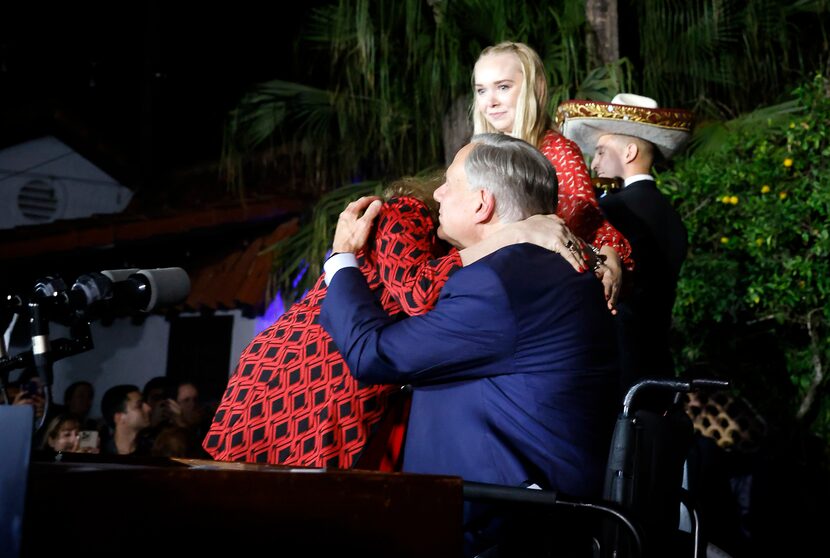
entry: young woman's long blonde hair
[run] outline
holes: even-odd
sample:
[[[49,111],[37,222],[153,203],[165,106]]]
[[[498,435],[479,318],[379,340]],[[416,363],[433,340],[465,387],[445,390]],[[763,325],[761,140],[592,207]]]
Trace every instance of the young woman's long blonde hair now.
[[[547,113],[548,87],[544,66],[540,57],[534,50],[524,43],[502,42],[486,48],[482,51],[476,63],[486,56],[507,53],[514,54],[519,60],[523,76],[522,89],[518,97],[512,135],[538,147],[546,131],[554,128],[551,116]],[[499,133],[478,109],[476,101],[474,97],[471,109],[475,134],[492,132]],[[471,78],[471,83],[475,91],[475,68]]]

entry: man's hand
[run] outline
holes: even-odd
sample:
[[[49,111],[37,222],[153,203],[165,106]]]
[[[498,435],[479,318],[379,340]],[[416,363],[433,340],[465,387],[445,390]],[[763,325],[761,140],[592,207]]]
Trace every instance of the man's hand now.
[[[339,217],[334,237],[333,248],[333,253],[356,252],[365,246],[374,221],[378,214],[382,205],[382,200],[377,196],[364,196],[349,204]]]
[[[622,263],[620,258],[616,251],[612,248],[607,246],[603,246],[599,253],[604,256],[604,260],[596,269],[596,275],[602,282],[609,310],[616,315],[616,305],[622,280]]]

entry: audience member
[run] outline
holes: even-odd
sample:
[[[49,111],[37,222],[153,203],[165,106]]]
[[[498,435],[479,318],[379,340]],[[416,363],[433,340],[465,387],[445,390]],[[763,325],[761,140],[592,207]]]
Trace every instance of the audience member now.
[[[202,426],[204,419],[204,408],[199,396],[199,390],[195,383],[187,380],[183,380],[178,383],[176,394],[176,401],[181,412],[181,417],[184,425],[196,429]]]
[[[175,457],[209,459],[212,457],[201,447],[201,442],[208,430],[211,418],[206,411],[205,407],[199,396],[199,389],[193,381],[187,380],[180,380],[176,387],[176,393],[175,406],[171,407],[174,413],[168,425],[157,434],[153,446],[153,455]]]
[[[60,414],[51,419],[46,428],[42,443],[40,445],[40,449],[50,448],[58,453],[67,452],[76,452],[80,451],[79,438],[80,425],[78,420],[75,416],[68,414]]]
[[[46,409],[46,399],[42,390],[40,378],[31,370],[24,370],[16,381],[8,382],[6,392],[11,405],[31,405],[33,409],[32,440],[32,447],[40,447],[44,438],[46,420],[43,413],[48,412],[51,416],[51,411]]]
[[[167,376],[153,377],[146,383],[143,392],[150,410],[150,425],[139,433],[139,437],[144,445],[150,448],[150,455],[162,457],[211,458],[200,445],[207,430],[206,420],[202,408],[196,383],[186,380],[178,382]]]
[[[145,439],[138,434],[150,425],[150,407],[143,399],[142,394],[138,387],[134,385],[121,384],[111,387],[104,394],[101,405],[103,418],[109,428],[109,436],[102,446],[102,453],[124,455],[148,455],[150,450]]]
[[[92,405],[94,398],[94,387],[90,382],[82,380],[74,382],[67,387],[64,393],[64,400],[63,411],[74,416],[79,420],[80,430],[93,430],[102,433],[105,431],[106,425],[103,420],[95,419],[90,416]]]
[[[178,406],[170,403],[175,403],[176,395],[176,382],[167,376],[158,376],[152,378],[145,383],[142,393],[144,400],[150,408],[150,422],[152,427],[156,427],[163,423],[168,423],[174,416],[178,414]]]
[[[30,376],[28,375],[15,382],[9,382],[7,389],[11,400],[11,404],[28,404],[34,406],[34,414],[36,419],[42,416],[44,409],[44,397],[40,385],[40,379],[36,376]]]

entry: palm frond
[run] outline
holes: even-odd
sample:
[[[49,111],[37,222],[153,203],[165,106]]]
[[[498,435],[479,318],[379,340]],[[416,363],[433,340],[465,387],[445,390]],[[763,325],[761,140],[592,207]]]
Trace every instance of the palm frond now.
[[[715,120],[706,121],[697,126],[689,143],[688,149],[690,153],[714,153],[721,150],[727,138],[732,135],[754,129],[767,129],[769,125],[785,122],[794,115],[805,110],[796,99],[781,103],[760,108],[727,121]]]
[[[807,69],[821,64],[828,49],[827,27],[830,4],[825,0],[689,0],[683,3],[672,0],[643,0],[637,3],[639,20],[643,78],[642,92],[658,99],[663,106],[695,106],[696,110],[705,110],[704,117],[729,119],[758,107],[779,102],[781,93],[795,85]],[[821,47],[816,49],[816,37],[821,41]]]
[[[797,28],[804,24],[827,45],[828,0],[641,0],[635,3],[639,19],[642,69],[624,58],[601,67],[587,58],[585,2],[577,0],[551,0],[547,2],[517,2],[502,0],[334,0],[314,10],[303,39],[325,61],[323,75],[315,76],[327,86],[318,88],[278,81],[267,82],[250,91],[229,116],[223,149],[223,169],[230,182],[241,184],[246,161],[267,159],[262,153],[281,153],[302,170],[303,185],[321,200],[299,234],[275,247],[275,282],[289,298],[302,291],[316,278],[337,217],[345,202],[374,187],[360,183],[365,180],[387,181],[444,163],[443,121],[460,100],[469,99],[472,64],[483,47],[505,40],[526,42],[538,51],[546,65],[550,88],[550,113],[563,100],[576,97],[608,101],[623,89],[656,97],[662,106],[692,107],[702,117],[728,121],[699,127],[691,147],[715,150],[721,135],[736,126],[751,126],[752,118],[776,118],[772,108],[752,115],[753,108],[781,101],[782,84],[823,54],[810,51]],[[305,268],[302,282],[292,287],[293,276]]]
[[[576,91],[576,98],[610,102],[617,93],[631,90],[633,85],[633,70],[631,62],[626,58],[622,58],[590,71],[580,82]]]
[[[262,250],[261,254],[275,252],[273,269],[269,297],[281,296],[284,306],[288,307],[314,285],[322,271],[322,265],[329,249],[338,217],[348,203],[362,196],[369,195],[380,195],[382,189],[380,181],[368,181],[338,188],[322,196],[314,208],[309,220],[301,225],[297,233]]]
[[[331,92],[301,84],[277,80],[273,80],[258,85],[241,99],[237,106],[229,114],[224,134],[222,165],[222,171],[234,189],[243,189],[241,169],[245,159],[249,157],[259,148],[284,133],[286,129],[293,128],[291,134],[296,146],[301,150],[303,141],[309,139],[319,148],[328,144],[333,120],[336,115],[336,108]]]

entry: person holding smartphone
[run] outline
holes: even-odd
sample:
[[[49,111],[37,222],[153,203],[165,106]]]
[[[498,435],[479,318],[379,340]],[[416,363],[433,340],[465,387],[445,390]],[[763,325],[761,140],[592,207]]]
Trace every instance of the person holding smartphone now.
[[[94,430],[80,430],[80,422],[76,417],[70,414],[60,414],[53,417],[49,422],[39,449],[51,449],[58,453],[100,453],[98,432]]]
[[[49,423],[44,437],[40,447],[44,449],[50,448],[58,453],[65,452],[75,452],[79,451],[79,422],[75,417],[65,414],[61,414],[52,418]]]
[[[35,425],[39,422],[44,412],[44,407],[45,401],[41,387],[40,380],[36,375],[24,375],[16,384],[17,391],[14,393],[15,384],[10,385],[10,394],[11,404],[16,405],[32,405],[34,411]]]

